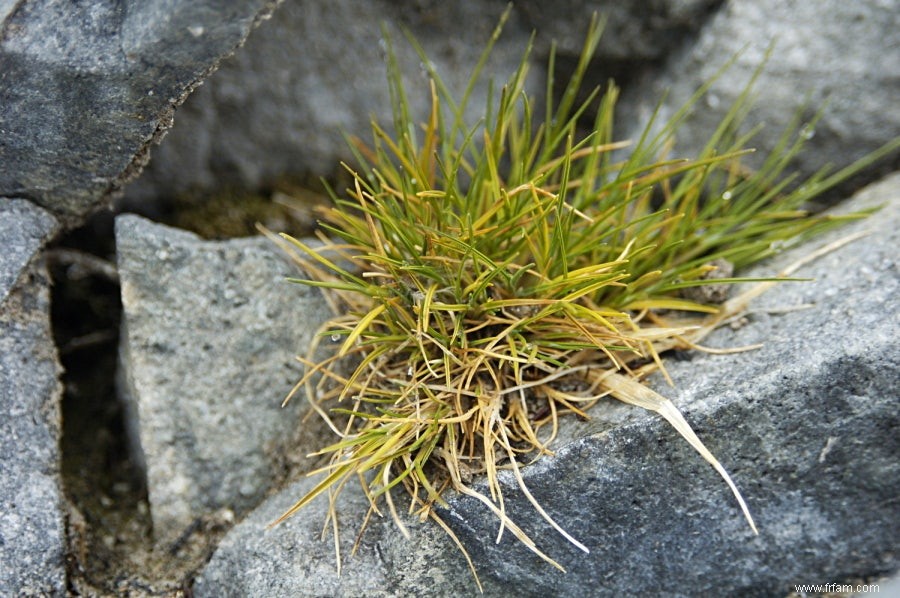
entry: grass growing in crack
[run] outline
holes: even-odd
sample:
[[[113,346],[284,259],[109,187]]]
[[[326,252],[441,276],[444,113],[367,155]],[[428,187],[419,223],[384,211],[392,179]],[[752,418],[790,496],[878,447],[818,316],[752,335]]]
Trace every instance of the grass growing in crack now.
[[[521,491],[551,526],[585,553],[589,549],[560,527],[532,496],[522,478],[522,467],[550,451],[562,414],[582,414],[607,396],[660,413],[724,477],[754,532],[755,525],[741,495],[722,466],[695,435],[674,404],[641,382],[652,370],[663,370],[662,352],[693,347],[718,324],[743,309],[754,291],[718,305],[686,297],[685,288],[750,281],[742,277],[710,278],[716,263],[742,268],[852,217],[810,216],[800,208],[805,202],[896,147],[897,143],[836,174],[820,173],[799,185],[784,173],[806,139],[799,116],[758,171],[751,171],[739,162],[752,135],[735,133],[749,105],[749,91],[742,94],[697,158],[667,158],[675,133],[705,88],[654,135],[648,131],[633,143],[614,140],[612,127],[616,88],[575,101],[602,28],[594,20],[576,68],[558,103],[552,102],[554,59],[551,51],[546,105],[541,119],[525,91],[528,51],[509,81],[489,97],[483,120],[471,126],[464,118],[471,93],[502,26],[501,21],[461,97],[457,98],[430,69],[431,108],[424,125],[416,126],[393,52],[389,50],[388,73],[394,118],[392,133],[374,123],[372,145],[352,141],[361,170],[351,170],[354,186],[323,212],[321,245],[313,246],[285,235],[284,243],[308,276],[295,282],[326,289],[337,314],[316,337],[336,340],[329,355],[317,359],[318,340],[303,360],[308,370],[294,391],[305,388],[312,406],[337,437],[318,453],[332,456],[320,482],[281,518],[287,518],[321,494],[330,496],[335,534],[334,499],[347,483],[358,479],[370,500],[370,515],[386,508],[407,534],[391,489],[405,488],[407,512],[435,520],[465,550],[435,510],[448,488],[475,498],[498,517],[501,535],[505,528],[548,563],[563,569],[508,517],[498,471],[510,469]],[[599,101],[590,134],[579,135],[579,123]],[[472,487],[473,476],[487,481],[484,494]]]

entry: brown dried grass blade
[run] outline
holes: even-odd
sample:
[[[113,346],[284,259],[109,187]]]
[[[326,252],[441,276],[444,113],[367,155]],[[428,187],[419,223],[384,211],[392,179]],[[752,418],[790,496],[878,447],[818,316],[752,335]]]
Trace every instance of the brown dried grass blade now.
[[[668,399],[657,393],[645,385],[629,377],[614,372],[605,376],[600,384],[610,390],[610,394],[621,401],[658,413],[663,416],[702,457],[712,465],[729,486],[738,502],[753,532],[758,535],[758,531],[747,506],[742,496],[728,473],[697,436],[676,406]]]

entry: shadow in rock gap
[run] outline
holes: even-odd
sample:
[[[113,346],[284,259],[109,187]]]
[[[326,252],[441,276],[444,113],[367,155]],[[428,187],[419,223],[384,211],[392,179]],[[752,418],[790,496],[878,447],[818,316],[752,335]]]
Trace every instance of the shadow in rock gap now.
[[[71,591],[80,594],[85,584],[103,586],[102,580],[116,568],[118,549],[126,535],[142,537],[149,534],[149,516],[146,511],[146,493],[140,472],[136,470],[128,454],[121,407],[114,390],[121,306],[114,257],[111,213],[101,212],[82,227],[63,236],[46,254],[53,283],[51,315],[54,337],[64,369],[63,426],[61,445],[64,490],[70,503],[68,572]]]
[[[47,260],[53,283],[51,315],[54,337],[64,369],[63,426],[61,445],[64,490],[69,501],[67,573],[71,595],[185,595],[192,573],[183,567],[167,567],[172,555],[154,555],[144,473],[130,453],[122,405],[116,394],[116,375],[122,307],[115,258],[112,212],[104,211],[93,216],[83,227],[69,232],[48,249]]]

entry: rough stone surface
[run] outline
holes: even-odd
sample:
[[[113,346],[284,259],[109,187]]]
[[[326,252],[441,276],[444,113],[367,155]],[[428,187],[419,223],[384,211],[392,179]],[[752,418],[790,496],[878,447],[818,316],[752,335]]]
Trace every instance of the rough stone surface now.
[[[140,205],[159,196],[169,196],[195,188],[211,190],[224,182],[253,188],[275,182],[282,176],[335,173],[340,160],[352,160],[341,131],[370,140],[370,120],[373,116],[385,126],[391,122],[389,97],[384,75],[384,45],[379,24],[386,24],[408,82],[410,97],[420,109],[428,98],[428,88],[417,56],[400,31],[402,25],[413,32],[450,88],[460,94],[505,5],[482,1],[442,2],[435,0],[379,0],[363,3],[350,0],[305,2],[289,0],[249,39],[243,50],[228,61],[176,112],[176,126],[155,154],[146,172],[126,190],[127,205]],[[719,0],[652,0],[633,3],[573,1],[561,8],[541,2],[518,2],[484,72],[503,82],[516,70],[532,30],[537,32],[531,91],[540,96],[544,88],[543,74],[550,39],[559,38],[561,55],[578,54],[593,10],[609,14],[607,33],[598,51],[599,80],[636,63],[659,60],[688,31],[696,30],[703,17]],[[483,86],[470,101],[469,121],[473,124],[483,115],[485,96]]]
[[[50,214],[22,199],[0,198],[0,243],[4,249],[0,253],[0,305],[5,301],[22,272],[31,261],[48,236],[56,230],[57,222]]]
[[[300,400],[281,408],[281,401],[299,377],[300,369],[293,356],[304,352],[313,333],[329,314],[319,293],[283,280],[298,273],[271,242],[261,238],[213,242],[133,216],[120,216],[115,223],[124,317],[122,358],[126,382],[123,386],[146,465],[150,507],[157,541],[172,541],[199,516],[228,507],[239,514],[257,504],[283,472],[282,457],[292,443],[299,427]]]
[[[377,597],[388,596],[389,574],[376,551],[377,538],[367,533],[359,554],[348,562],[342,576],[337,575],[332,537],[321,543],[310,540],[321,535],[329,503],[324,498],[314,501],[306,512],[270,529],[266,528],[316,483],[311,479],[305,479],[292,485],[264,503],[226,536],[220,544],[213,562],[196,581],[194,591],[197,597],[236,598],[253,595],[280,596],[370,596]],[[351,552],[359,522],[356,515],[367,510],[368,502],[364,495],[354,487],[339,497],[341,540],[341,553],[346,555]],[[242,564],[235,570],[236,561],[242,558],[250,565],[246,570]],[[383,527],[379,520],[376,527],[379,532]]]
[[[226,3],[167,0],[74,3],[66,0],[29,0],[0,4],[0,164],[0,195],[16,195],[39,203],[69,223],[75,223],[140,170],[152,141],[157,140],[170,124],[172,109],[213,69],[220,58],[229,53],[244,39],[259,17],[274,9],[276,0],[234,0]]]
[[[270,20],[248,39],[247,45],[221,68],[175,115],[177,124],[153,158],[145,174],[126,190],[128,201],[140,203],[194,188],[211,189],[224,182],[255,188],[285,176],[335,172],[341,159],[352,159],[342,131],[370,140],[370,120],[373,116],[384,125],[391,122],[390,101],[385,80],[385,44],[379,24],[385,24],[404,67],[416,105],[421,108],[428,92],[427,81],[418,58],[397,27],[403,23],[411,25],[440,72],[447,73],[452,89],[463,89],[468,75],[505,6],[500,3],[489,7],[480,2],[432,3],[339,0],[335,2],[285,2]],[[490,69],[505,78],[516,69],[528,33],[517,23],[511,23],[505,36],[498,45]],[[478,110],[483,110],[483,91],[471,103]]]
[[[65,592],[65,538],[59,460],[60,417],[59,402],[63,393],[58,378],[60,371],[50,329],[48,275],[38,252],[45,239],[55,230],[56,224],[48,214],[23,202],[5,200],[0,205],[0,301],[0,413],[4,414],[0,420],[0,596],[62,596]]]
[[[747,119],[747,128],[764,122],[765,129],[749,144],[760,151],[747,162],[758,165],[776,145],[782,131],[799,109],[806,107],[805,118],[810,119],[824,105],[824,115],[812,131],[809,149],[798,157],[796,170],[808,176],[827,164],[843,167],[900,135],[900,110],[896,110],[896,99],[900,94],[900,0],[865,0],[849,3],[838,0],[823,2],[786,2],[779,0],[763,0],[755,2],[728,1],[702,30],[696,41],[683,52],[676,52],[661,72],[649,73],[626,93],[620,105],[638,114],[637,120],[646,122],[665,90],[671,90],[660,114],[664,120],[677,109],[730,58],[741,52],[735,64],[722,74],[679,132],[678,149],[685,155],[693,155],[700,151],[753,73],[765,60],[765,51],[773,44],[772,55],[754,89],[757,100]],[[900,168],[900,151],[852,184],[857,185]]]
[[[295,516],[276,526],[268,527],[319,481],[314,478],[304,478],[292,484],[265,502],[225,536],[209,564],[195,581],[193,592],[199,598],[238,598],[251,595],[284,596],[327,596],[336,598],[414,596],[475,596],[477,592],[466,563],[448,536],[436,526],[408,519],[404,522],[415,539],[415,543],[405,541],[388,514],[383,518],[372,516],[355,555],[350,556],[361,522],[369,503],[357,484],[349,484],[337,499],[342,571],[337,572],[334,543],[330,524],[325,540],[320,540],[329,505],[325,497],[317,498]]]
[[[846,227],[812,245],[868,227],[873,234],[823,257],[797,273],[816,281],[781,284],[759,299],[741,327],[720,329],[705,344],[725,348],[765,341],[761,350],[727,355],[693,353],[668,365],[678,389],[657,386],[675,401],[697,433],[731,473],[753,512],[761,535],[753,536],[725,484],[661,418],[618,403],[595,407],[590,423],[566,422],[556,455],[525,469],[525,481],[542,505],[562,526],[590,547],[590,555],[582,554],[554,534],[506,477],[506,511],[569,571],[564,575],[541,562],[506,533],[498,546],[496,518],[474,500],[456,496],[444,516],[471,553],[488,596],[581,596],[589,586],[592,595],[736,595],[757,596],[788,595],[793,584],[872,578],[897,570],[900,521],[896,516],[896,498],[900,493],[898,390],[900,281],[896,249],[900,240],[900,175],[895,175],[861,194],[841,209],[887,204],[879,216]],[[426,589],[430,595],[475,595],[475,588],[462,557],[434,525],[416,525],[408,542],[385,520],[376,520],[340,577],[324,564],[334,556],[331,540],[319,542],[324,504],[315,505],[270,532],[264,528],[310,486],[306,479],[276,495],[230,532],[196,583],[197,596],[261,595],[284,592],[296,595],[411,595]],[[351,486],[339,520],[350,544],[364,513],[365,502]],[[758,273],[772,274],[812,249],[806,245],[759,268]],[[813,308],[775,313],[771,309],[813,304]]]
[[[536,47],[545,53],[551,42],[556,42],[558,50],[564,55],[575,56],[580,54],[588,24],[595,12],[607,20],[597,52],[597,66],[609,68],[604,63],[621,61],[634,66],[644,63],[655,63],[679,48],[697,32],[706,20],[722,4],[724,0],[639,0],[631,2],[619,2],[615,0],[588,1],[582,0],[565,0],[549,3],[538,0],[524,0],[515,3],[515,8],[523,14],[528,28],[537,32]]]

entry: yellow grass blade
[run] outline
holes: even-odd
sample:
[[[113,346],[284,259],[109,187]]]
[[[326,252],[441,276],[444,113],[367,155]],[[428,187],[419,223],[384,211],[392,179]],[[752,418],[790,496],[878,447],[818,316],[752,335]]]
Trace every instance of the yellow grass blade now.
[[[381,303],[374,308],[362,318],[360,320],[348,336],[338,352],[339,357],[346,355],[363,332],[367,330],[372,322],[374,320],[386,310],[386,303]]]
[[[629,377],[616,373],[612,373],[603,378],[602,384],[610,390],[610,394],[621,401],[661,414],[703,458],[712,465],[729,486],[738,502],[753,532],[758,535],[758,531],[745,501],[725,469],[699,439],[676,406],[668,399],[657,393],[645,385]]]

